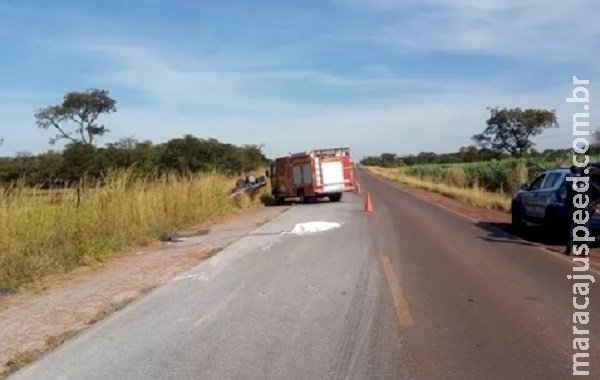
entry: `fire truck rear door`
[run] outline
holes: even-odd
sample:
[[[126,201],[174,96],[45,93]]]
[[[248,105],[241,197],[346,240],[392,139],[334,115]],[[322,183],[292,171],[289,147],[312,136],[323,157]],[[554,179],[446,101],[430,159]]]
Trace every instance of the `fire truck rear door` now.
[[[344,175],[344,171],[343,164],[341,160],[335,160],[331,161],[325,161],[321,163],[321,167],[323,178],[323,187],[325,192],[329,192],[342,191],[345,186]]]

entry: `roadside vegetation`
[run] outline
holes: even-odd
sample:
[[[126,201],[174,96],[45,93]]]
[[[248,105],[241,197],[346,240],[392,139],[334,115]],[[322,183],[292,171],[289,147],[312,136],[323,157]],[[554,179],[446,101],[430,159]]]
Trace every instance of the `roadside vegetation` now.
[[[504,211],[510,211],[510,205],[511,199],[508,194],[500,192],[489,192],[477,185],[467,186],[459,186],[451,183],[461,175],[453,174],[454,179],[447,181],[441,181],[431,178],[414,176],[407,174],[405,168],[388,168],[372,167],[366,166],[366,170],[381,178],[403,185],[435,192],[449,197],[479,207]]]
[[[188,135],[159,144],[127,138],[100,147],[95,144],[111,131],[98,121],[100,117],[117,111],[117,103],[106,90],[90,89],[82,92],[68,92],[60,103],[40,109],[34,115],[38,127],[43,131],[53,131],[50,143],[66,142],[64,149],[34,155],[24,152],[8,157],[0,157],[0,293],[10,292],[23,284],[36,281],[48,275],[103,260],[115,252],[157,241],[162,234],[206,224],[231,215],[240,209],[260,205],[259,199],[251,200],[245,196],[229,199],[228,192],[239,177],[265,167],[269,162],[259,145],[234,145]],[[10,141],[5,139],[1,149],[10,148]]]
[[[409,186],[415,187],[439,193],[476,206],[510,212],[510,202],[514,194],[524,184],[530,183],[534,176],[545,170],[552,168],[569,166],[569,156],[561,159],[547,159],[541,158],[509,158],[501,160],[451,164],[429,164],[392,167],[365,166],[369,171],[383,178]]]
[[[422,152],[416,155],[399,155],[392,153],[383,153],[378,156],[363,157],[361,165],[378,176],[404,184],[436,192],[481,207],[509,211],[511,197],[522,185],[530,182],[534,176],[547,169],[559,167],[569,167],[572,162],[573,151],[571,147],[563,149],[547,149],[541,152],[536,150],[532,138],[541,134],[548,129],[558,128],[555,110],[510,108],[497,108],[489,108],[490,114],[483,132],[472,136],[474,144],[460,148],[458,152],[439,154],[431,152]],[[600,128],[592,133],[592,140],[587,154],[593,162],[600,154]],[[584,158],[580,157],[579,162],[583,162]]]
[[[540,157],[536,158],[509,158],[501,160],[497,160],[467,163],[445,164],[429,164],[394,167],[365,166],[368,170],[379,176],[402,184],[432,191],[451,197],[476,206],[505,211],[510,211],[510,202],[513,195],[522,185],[530,182],[535,175],[547,169],[569,165],[568,156],[561,159],[547,159]]]
[[[550,168],[568,165],[568,159],[557,159],[553,160],[541,158],[534,159],[520,158],[509,158],[509,159],[457,164],[431,164],[407,166],[403,168],[404,173],[409,176],[431,181],[440,182],[460,188],[480,188],[488,192],[510,194],[518,190],[522,184],[526,183],[538,173]]]
[[[234,182],[234,178],[222,175],[215,172],[186,175],[171,174],[155,178],[139,175],[130,171],[112,172],[102,181],[81,189],[42,190],[17,185],[6,189],[0,198],[0,287],[15,288],[24,283],[35,281],[49,274],[106,259],[112,253],[127,248],[155,242],[161,234],[212,222],[233,214],[236,210],[260,205],[259,199],[252,201],[245,196],[235,201],[228,197],[227,192]]]

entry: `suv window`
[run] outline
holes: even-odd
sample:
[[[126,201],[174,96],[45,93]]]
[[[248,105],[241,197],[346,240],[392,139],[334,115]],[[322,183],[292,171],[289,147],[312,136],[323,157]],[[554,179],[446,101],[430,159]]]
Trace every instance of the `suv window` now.
[[[561,177],[561,173],[550,173],[547,177],[545,183],[544,181],[543,189],[547,189],[555,187],[558,183],[558,181]]]
[[[536,190],[540,189],[544,178],[545,178],[545,174],[543,174],[539,176],[530,184],[529,190]]]
[[[566,200],[567,190],[566,185],[567,187],[567,182],[565,181],[563,181],[559,189],[559,195],[560,199],[564,202]]]

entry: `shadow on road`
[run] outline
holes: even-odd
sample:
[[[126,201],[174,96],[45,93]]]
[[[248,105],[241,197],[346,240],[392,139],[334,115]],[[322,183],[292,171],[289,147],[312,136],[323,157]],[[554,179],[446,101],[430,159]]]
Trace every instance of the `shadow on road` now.
[[[481,236],[480,238],[486,241],[492,242],[514,244],[524,246],[538,246],[542,245],[553,250],[562,250],[566,241],[566,237],[558,235],[551,236],[540,227],[536,226],[528,226],[522,233],[517,234],[510,223],[494,222],[479,222],[475,225],[488,232],[488,236]],[[599,241],[589,243],[589,248],[600,248]]]
[[[525,246],[534,246],[545,245],[553,247],[563,246],[565,242],[564,237],[558,236],[550,236],[544,232],[542,228],[534,226],[527,227],[522,233],[517,234],[510,223],[496,222],[478,222],[476,225],[490,234],[480,238],[490,242],[508,243]]]
[[[330,203],[329,198],[321,199],[311,199],[309,202],[305,203],[300,202],[299,198],[290,198],[278,204],[271,195],[267,194],[261,194],[260,199],[261,203],[267,207],[281,207],[299,205],[310,205],[326,203]]]

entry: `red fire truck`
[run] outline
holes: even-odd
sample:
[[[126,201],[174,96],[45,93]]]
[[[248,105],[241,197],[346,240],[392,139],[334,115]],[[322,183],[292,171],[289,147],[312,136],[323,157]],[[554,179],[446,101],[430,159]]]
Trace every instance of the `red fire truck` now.
[[[307,203],[318,198],[328,197],[330,201],[337,202],[341,200],[343,192],[354,191],[354,183],[352,163],[349,147],[321,149],[292,154],[288,156],[277,158],[266,173],[271,182],[272,194],[277,203],[282,203],[287,198],[300,198],[300,202]]]

